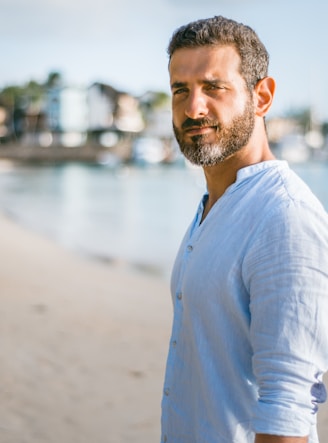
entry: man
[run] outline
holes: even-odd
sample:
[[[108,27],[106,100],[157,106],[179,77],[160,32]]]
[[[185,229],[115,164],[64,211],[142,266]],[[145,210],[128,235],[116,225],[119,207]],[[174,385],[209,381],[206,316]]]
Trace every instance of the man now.
[[[276,84],[268,74],[268,54],[255,32],[248,27],[220,16],[194,22],[180,28],[173,34],[168,48],[174,132],[182,152],[189,161],[203,167],[208,191],[200,203],[197,213],[184,237],[173,268],[171,285],[174,313],[162,404],[162,442],[185,443],[317,443],[316,416],[318,404],[325,401],[326,393],[322,377],[328,366],[328,217],[322,206],[303,182],[289,168],[286,162],[275,159],[269,147],[264,118],[271,105]]]

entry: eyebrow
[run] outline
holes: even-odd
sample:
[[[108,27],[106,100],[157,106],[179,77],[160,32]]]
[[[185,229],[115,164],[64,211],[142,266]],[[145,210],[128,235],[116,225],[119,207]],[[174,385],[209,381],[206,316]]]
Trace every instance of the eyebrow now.
[[[207,85],[215,85],[226,84],[230,84],[230,82],[226,80],[222,80],[214,78],[212,79],[203,79],[201,83]],[[178,82],[173,82],[171,85],[171,89],[175,89],[188,86],[187,85],[187,82],[182,82],[176,81]]]
[[[206,79],[208,80],[204,79],[203,82],[204,84],[209,85],[216,85],[225,84],[229,84],[230,82],[226,80],[223,80],[214,78],[212,79]]]
[[[179,88],[184,87],[188,84],[185,82],[173,82],[171,85],[171,89],[175,89]]]

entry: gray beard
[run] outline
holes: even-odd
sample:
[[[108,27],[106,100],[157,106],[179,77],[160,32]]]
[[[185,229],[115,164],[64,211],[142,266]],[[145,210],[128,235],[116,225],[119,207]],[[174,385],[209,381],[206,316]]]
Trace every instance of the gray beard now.
[[[182,154],[193,164],[201,166],[213,166],[222,162],[233,155],[247,145],[253,132],[255,123],[255,119],[253,103],[250,99],[246,104],[244,112],[232,120],[231,124],[225,127],[221,127],[217,122],[212,126],[217,126],[217,138],[215,142],[211,143],[207,141],[207,135],[197,135],[192,138],[192,142],[186,144],[183,140],[179,130],[173,125],[173,129]]]
[[[222,143],[209,143],[200,137],[201,139],[195,140],[193,144],[187,144],[185,143],[180,145],[180,149],[185,158],[195,165],[204,166],[213,166],[220,163],[240,150],[244,145],[242,146],[234,144],[230,146],[223,146]]]

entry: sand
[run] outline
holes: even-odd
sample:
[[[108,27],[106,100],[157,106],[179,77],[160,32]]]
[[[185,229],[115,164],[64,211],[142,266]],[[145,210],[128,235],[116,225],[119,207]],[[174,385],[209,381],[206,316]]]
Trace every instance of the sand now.
[[[0,217],[1,255],[0,277],[1,287],[0,326],[0,443],[148,443],[159,442],[160,400],[171,318],[171,304],[166,281],[123,267],[105,265],[75,254]]]
[[[0,443],[159,443],[160,429],[160,402],[172,313],[168,282],[162,278],[137,271],[125,265],[108,265],[76,254],[35,233],[29,232],[1,215],[0,220],[1,255],[0,278],[1,290],[0,323]],[[319,415],[319,431],[322,443],[328,443],[328,408],[325,404]]]

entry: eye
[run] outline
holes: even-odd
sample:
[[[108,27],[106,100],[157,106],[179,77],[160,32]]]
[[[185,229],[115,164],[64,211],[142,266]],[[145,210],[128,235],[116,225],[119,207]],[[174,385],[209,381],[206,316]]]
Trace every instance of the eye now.
[[[225,90],[226,88],[222,83],[214,82],[210,82],[206,83],[206,86],[205,86],[208,91]]]
[[[208,89],[211,90],[224,90],[225,88],[224,86],[215,84],[212,84],[208,86]]]
[[[186,93],[187,92],[187,88],[177,88],[179,89],[175,89],[172,93],[174,95],[179,95],[183,93]]]

